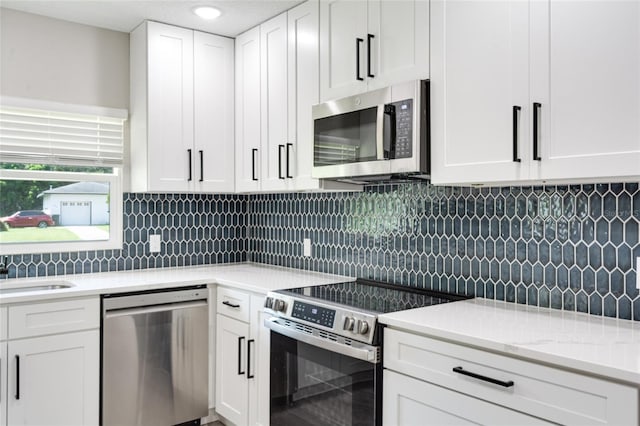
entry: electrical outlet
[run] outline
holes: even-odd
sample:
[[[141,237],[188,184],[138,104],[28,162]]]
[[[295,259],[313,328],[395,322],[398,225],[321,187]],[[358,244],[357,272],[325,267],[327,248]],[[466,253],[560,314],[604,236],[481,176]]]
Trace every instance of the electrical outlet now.
[[[640,289],[640,257],[637,257],[636,260],[636,288],[639,289]]]
[[[311,240],[308,238],[304,238],[303,241],[303,256],[308,257],[312,256],[311,255]]]
[[[151,234],[149,237],[149,249],[151,253],[156,253],[160,252],[161,244],[161,235],[159,234]]]

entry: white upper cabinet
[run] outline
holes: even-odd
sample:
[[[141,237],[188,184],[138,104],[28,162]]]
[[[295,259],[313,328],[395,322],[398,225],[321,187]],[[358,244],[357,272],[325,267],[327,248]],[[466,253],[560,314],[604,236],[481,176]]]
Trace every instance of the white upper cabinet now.
[[[261,127],[260,122],[261,118],[260,85],[261,81],[260,64],[260,28],[256,27],[236,37],[236,58],[235,78],[236,90],[236,107],[235,120],[236,136],[235,141],[236,159],[236,191],[241,192],[251,192],[260,190],[260,161]]]
[[[132,191],[219,192],[234,192],[233,168],[233,119],[228,111],[233,109],[233,40],[154,22],[145,22],[131,33],[131,185]]]
[[[287,184],[286,170],[288,142],[288,111],[287,86],[288,82],[287,73],[288,69],[287,50],[288,43],[287,14],[283,13],[262,24],[260,30],[261,69],[261,94],[260,98],[261,108],[261,190],[277,190],[286,189]]]
[[[234,192],[234,187],[234,45],[233,40],[206,33],[194,32],[194,142],[194,178],[198,190],[204,192]]]
[[[236,40],[236,154],[237,192],[311,190],[329,189],[340,190],[358,190],[358,186],[332,182],[324,182],[310,177],[313,164],[313,130],[312,105],[319,103],[319,88],[318,31],[319,5],[317,0],[310,0],[240,35]]]
[[[526,178],[528,174],[526,163],[530,150],[525,150],[523,141],[528,135],[526,115],[529,103],[527,46],[528,28],[528,5],[524,2],[497,1],[461,2],[453,1],[432,1],[431,87],[432,183],[473,182],[488,182]],[[514,131],[517,138],[514,146]]]
[[[422,0],[323,0],[320,4],[320,97],[322,101],[348,96],[399,82],[429,77],[429,2]]]
[[[436,184],[480,184],[623,179],[637,179],[640,170],[640,2],[584,1],[569,2],[557,0],[523,2],[499,1],[453,2],[434,0],[431,9],[432,51],[431,62],[432,160],[432,182]]]
[[[417,79],[429,78],[429,1],[423,0],[368,1],[368,33],[374,36],[367,46],[372,46],[366,56],[371,60],[371,66],[367,64],[368,90],[385,87],[395,83]]]
[[[538,103],[538,153],[540,160],[532,163],[532,177],[538,179],[555,179],[625,177],[637,178],[640,174],[640,1],[600,1],[532,1],[531,6],[533,31],[531,58],[532,69],[531,84],[531,102]]]
[[[327,0],[320,3],[320,88],[322,101],[339,98],[366,91],[367,87],[365,76],[366,72],[367,14],[367,0]]]

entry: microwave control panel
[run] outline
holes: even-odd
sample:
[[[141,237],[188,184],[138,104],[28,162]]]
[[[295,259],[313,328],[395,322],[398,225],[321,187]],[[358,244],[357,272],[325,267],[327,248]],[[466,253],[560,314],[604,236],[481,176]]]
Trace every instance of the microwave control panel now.
[[[393,158],[411,158],[413,154],[412,150],[413,122],[413,99],[408,99],[391,104],[395,107],[396,123],[395,154]]]

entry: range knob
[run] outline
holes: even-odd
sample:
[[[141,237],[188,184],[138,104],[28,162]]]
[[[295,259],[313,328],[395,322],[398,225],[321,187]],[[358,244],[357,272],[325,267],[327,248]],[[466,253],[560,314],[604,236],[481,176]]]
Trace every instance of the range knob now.
[[[350,331],[354,330],[355,323],[356,321],[354,317],[345,317],[343,327],[344,330]]]
[[[286,308],[286,302],[285,304],[284,300],[278,299],[274,299],[273,304],[273,310],[275,310],[277,312],[285,312]]]
[[[274,301],[272,297],[267,297],[265,301],[264,307],[269,309],[273,309],[273,303]]]
[[[366,321],[362,320],[358,320],[357,329],[357,333],[364,335],[369,331],[369,325]]]

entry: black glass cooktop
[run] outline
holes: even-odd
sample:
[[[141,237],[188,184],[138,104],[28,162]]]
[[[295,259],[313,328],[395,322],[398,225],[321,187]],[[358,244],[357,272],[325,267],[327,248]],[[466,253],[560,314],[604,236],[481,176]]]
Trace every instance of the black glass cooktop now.
[[[458,294],[440,292],[405,286],[395,285],[369,280],[360,279],[355,281],[324,285],[304,287],[277,291],[285,294],[298,295],[368,311],[377,314],[394,312],[409,309],[422,307],[461,300],[470,299],[471,297]]]

